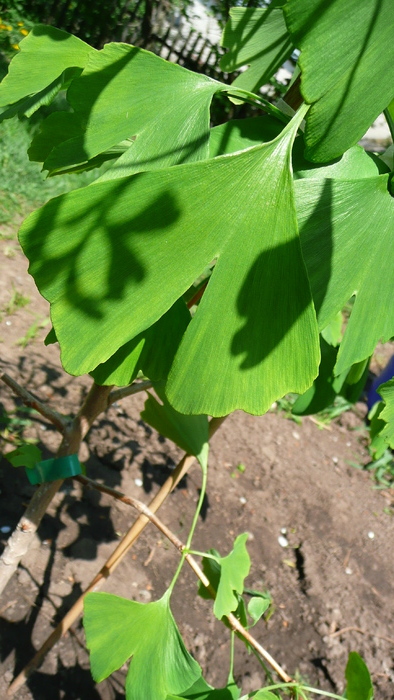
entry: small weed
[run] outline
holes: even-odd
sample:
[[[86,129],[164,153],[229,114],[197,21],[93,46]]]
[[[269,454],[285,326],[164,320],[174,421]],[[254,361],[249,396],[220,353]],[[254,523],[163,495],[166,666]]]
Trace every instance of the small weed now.
[[[4,310],[7,315],[11,315],[19,309],[24,307],[30,303],[30,298],[24,295],[13,287],[13,291],[10,300],[6,306]]]
[[[372,461],[365,465],[354,462],[348,462],[349,465],[361,470],[369,471],[375,484],[374,488],[379,489],[394,488],[394,458],[391,449],[387,448],[380,458]]]
[[[43,328],[47,326],[50,320],[48,317],[47,317],[42,320],[38,320],[32,323],[28,329],[25,335],[17,340],[16,344],[21,347],[24,348],[36,339],[38,332]]]
[[[298,394],[289,394],[284,397],[276,401],[272,406],[270,410],[277,413],[281,413],[285,418],[293,421],[299,425],[303,424],[302,423],[302,418],[299,416],[293,414],[292,411],[293,406],[298,397]]]
[[[0,409],[0,437],[3,441],[16,446],[16,447],[23,443],[33,443],[38,441],[32,438],[27,440],[23,435],[25,429],[31,427],[33,423],[30,417],[34,411],[34,409],[22,406],[10,411]]]
[[[353,408],[353,404],[349,403],[343,396],[338,395],[335,399],[333,404],[322,411],[315,416],[321,425],[326,425],[330,423],[335,419],[345,412]]]

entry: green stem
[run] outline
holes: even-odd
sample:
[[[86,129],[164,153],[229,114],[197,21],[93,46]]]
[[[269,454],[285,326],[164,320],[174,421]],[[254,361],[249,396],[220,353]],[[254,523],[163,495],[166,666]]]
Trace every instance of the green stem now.
[[[189,552],[190,547],[195,530],[197,525],[198,519],[203,503],[205,497],[207,482],[207,467],[202,467],[202,482],[200,494],[197,506],[187,540],[186,545],[182,554],[181,559],[169,587],[169,594],[171,594],[177,580],[182,569],[186,557]]]
[[[291,682],[289,683],[281,683],[268,686],[263,689],[267,691],[289,689],[293,688],[298,690],[301,692],[305,691],[336,700],[343,700],[343,696],[340,696],[336,694],[311,687],[295,682]]]
[[[290,117],[282,112],[281,110],[262,97],[246,90],[232,86],[230,86],[227,91],[228,97],[234,97],[239,98],[244,101],[260,107],[270,114],[286,124],[290,121]]]
[[[234,656],[235,638],[235,634],[234,630],[231,630],[230,639],[230,665],[227,683],[229,686],[229,684],[234,682],[234,677],[233,673],[234,667]]]
[[[211,559],[217,562],[218,562],[218,557],[206,552],[202,552],[192,549],[191,549],[185,552],[195,556],[202,556],[200,557]]]

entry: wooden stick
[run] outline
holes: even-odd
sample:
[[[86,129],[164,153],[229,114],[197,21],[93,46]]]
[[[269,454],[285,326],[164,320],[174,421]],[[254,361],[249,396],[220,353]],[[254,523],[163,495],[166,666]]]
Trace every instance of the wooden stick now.
[[[83,476],[78,476],[76,479],[89,486],[101,492],[106,493],[134,508],[149,519],[179,551],[182,555],[185,551],[185,546],[182,542],[144,503],[132,497],[128,497],[120,492],[97,483]],[[280,678],[286,683],[290,683],[292,679],[273,658],[265,648],[261,646],[253,636],[248,632],[234,615],[230,613],[227,618],[233,630],[239,633],[277,673]],[[208,590],[212,598],[215,599],[216,593],[212,587],[208,579],[192,555],[185,553],[185,559],[196,575]]]
[[[20,686],[24,683],[31,673],[38,668],[48,652],[66,632],[83,611],[83,601],[85,596],[111,575],[149,522],[149,518],[145,515],[141,514],[133,524],[100,570],[92,580],[84,592],[53,631],[28,664],[14,680],[8,688],[8,695],[13,695]],[[160,489],[149,505],[150,512],[155,513],[181,480],[195,461],[195,456],[185,454],[173,472]],[[219,418],[212,418],[209,425],[209,437],[211,438],[227,416]]]

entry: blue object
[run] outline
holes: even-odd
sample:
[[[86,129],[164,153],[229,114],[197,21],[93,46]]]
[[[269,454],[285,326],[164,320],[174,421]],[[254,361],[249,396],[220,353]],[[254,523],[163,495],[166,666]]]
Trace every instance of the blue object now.
[[[367,399],[368,410],[370,410],[375,403],[381,401],[382,397],[377,393],[380,386],[391,379],[394,375],[394,354],[382,372],[372,383],[370,388],[368,392]]]

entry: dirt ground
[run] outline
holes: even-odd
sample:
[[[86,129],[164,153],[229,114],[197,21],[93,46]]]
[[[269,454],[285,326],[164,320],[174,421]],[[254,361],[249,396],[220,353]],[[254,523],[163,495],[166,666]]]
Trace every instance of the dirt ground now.
[[[347,654],[353,649],[363,656],[372,674],[376,700],[394,700],[394,499],[392,491],[374,489],[370,475],[351,465],[368,463],[364,423],[365,407],[358,403],[356,412],[348,412],[322,429],[308,417],[299,425],[274,411],[258,418],[239,412],[230,416],[212,440],[207,498],[193,544],[199,551],[214,547],[226,555],[236,535],[248,531],[252,568],[246,586],[270,590],[275,610],[267,623],[261,621],[253,630],[259,641],[287,671],[331,692],[343,692]],[[9,584],[0,603],[1,664],[0,671],[0,698],[4,698],[9,681],[22,669],[102,565],[136,516],[130,507],[68,482],[51,504],[31,550]],[[62,372],[56,346],[44,347],[42,341],[50,326],[41,327],[49,312],[26,273],[26,264],[15,240],[1,240],[0,245],[1,368],[43,400],[64,413],[74,413],[88,390],[89,378],[71,378]],[[80,455],[90,476],[148,503],[182,453],[138,418],[145,397],[138,394],[111,408],[94,426]],[[43,664],[16,696],[22,700],[55,700],[59,699],[108,700],[123,698],[124,668],[98,686],[91,678],[82,625],[80,620],[49,654]],[[196,596],[196,582],[191,571],[184,568],[173,595],[173,612],[189,649],[202,666],[207,680],[218,687],[226,683],[229,659],[229,632],[212,617],[211,604]],[[158,598],[170,582],[179,556],[151,524],[102,589],[143,602]],[[3,459],[0,465],[0,528],[14,528],[33,492],[22,470],[15,470]],[[159,512],[160,518],[182,539],[186,539],[200,484],[199,468],[195,466]],[[234,674],[244,693],[263,687],[266,678],[257,660],[237,641]],[[19,413],[25,436],[38,437],[47,458],[55,452],[59,439],[53,428],[37,415]],[[1,384],[0,405],[3,415],[21,404]],[[13,290],[25,294],[31,302],[9,314]],[[283,548],[277,540],[285,530],[288,546]],[[22,341],[28,331],[32,336],[36,336],[24,347]],[[0,538],[3,546],[8,536],[3,529]]]

